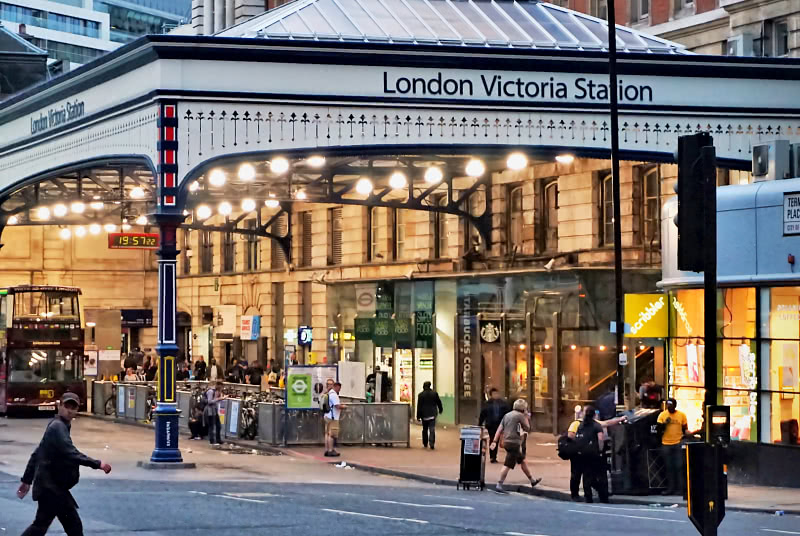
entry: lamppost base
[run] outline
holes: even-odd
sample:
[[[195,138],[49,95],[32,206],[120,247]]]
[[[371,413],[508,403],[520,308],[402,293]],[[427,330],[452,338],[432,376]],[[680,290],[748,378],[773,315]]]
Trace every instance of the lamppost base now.
[[[153,463],[182,463],[183,461],[181,453],[178,447],[179,416],[179,412],[174,404],[165,404],[159,403],[154,413],[155,427],[155,448],[152,453],[150,460]]]
[[[142,461],[137,462],[137,467],[150,470],[156,470],[160,469],[164,470],[185,469],[195,469],[197,465],[193,462],[162,462]]]

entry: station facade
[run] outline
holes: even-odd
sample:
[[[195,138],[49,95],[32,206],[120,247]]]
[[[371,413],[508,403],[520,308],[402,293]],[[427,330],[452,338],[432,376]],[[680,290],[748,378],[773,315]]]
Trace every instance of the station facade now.
[[[605,66],[604,22],[539,2],[475,2],[446,8],[465,12],[414,13],[401,19],[345,12],[337,3],[320,0],[287,5],[210,38],[158,36],[139,40],[78,71],[10,99],[0,115],[3,230],[2,278],[7,281],[70,284],[83,288],[85,308],[157,309],[152,326],[139,329],[140,346],[227,362],[232,359],[316,362],[361,361],[368,373],[379,367],[392,377],[394,399],[414,401],[423,381],[432,380],[446,403],[444,422],[472,423],[488,387],[530,400],[539,430],[558,432],[574,408],[613,389],[617,350],[608,328],[613,316],[611,187]],[[752,146],[775,137],[798,141],[797,68],[786,61],[692,56],[672,43],[620,28],[622,239],[626,293],[654,291],[661,276],[660,207],[671,194],[677,170],[671,162],[678,135],[707,129],[715,136],[722,184],[748,182]],[[108,234],[125,230],[160,230],[162,253],[108,249]],[[652,341],[631,340],[629,352],[641,375],[665,374]],[[48,117],[66,107],[83,109],[81,116],[56,125]],[[773,98],[756,104],[751,95],[766,92]]]

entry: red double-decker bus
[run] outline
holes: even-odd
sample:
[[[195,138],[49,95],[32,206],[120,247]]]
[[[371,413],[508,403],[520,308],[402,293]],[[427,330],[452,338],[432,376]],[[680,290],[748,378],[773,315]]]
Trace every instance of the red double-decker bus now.
[[[56,402],[65,391],[75,392],[81,399],[81,409],[86,408],[86,391],[83,373],[84,335],[81,322],[79,303],[80,290],[74,287],[23,285],[0,289],[0,413],[9,413],[26,408],[43,411],[55,411]]]

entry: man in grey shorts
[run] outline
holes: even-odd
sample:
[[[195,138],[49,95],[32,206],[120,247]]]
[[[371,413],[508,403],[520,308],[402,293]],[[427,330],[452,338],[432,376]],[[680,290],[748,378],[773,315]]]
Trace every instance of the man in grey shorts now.
[[[541,482],[541,478],[533,478],[525,460],[527,435],[530,430],[530,422],[526,400],[519,399],[514,402],[513,410],[505,415],[490,445],[491,450],[496,448],[499,438],[503,437],[503,446],[506,452],[506,456],[495,491],[499,493],[508,493],[503,489],[503,484],[510,470],[519,464],[523,472],[530,481],[532,488]]]

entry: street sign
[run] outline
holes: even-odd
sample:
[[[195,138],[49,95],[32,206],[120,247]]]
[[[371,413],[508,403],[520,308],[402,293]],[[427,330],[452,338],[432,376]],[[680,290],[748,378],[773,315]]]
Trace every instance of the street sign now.
[[[619,365],[624,366],[628,364],[628,357],[626,353],[619,353],[618,356],[618,361]]]

